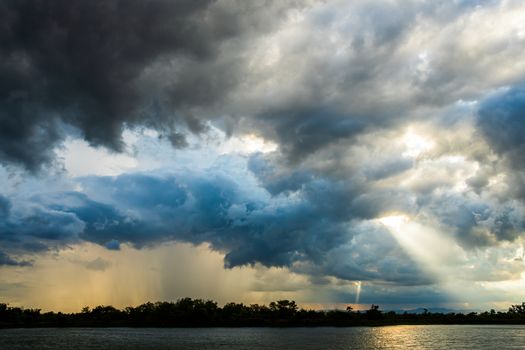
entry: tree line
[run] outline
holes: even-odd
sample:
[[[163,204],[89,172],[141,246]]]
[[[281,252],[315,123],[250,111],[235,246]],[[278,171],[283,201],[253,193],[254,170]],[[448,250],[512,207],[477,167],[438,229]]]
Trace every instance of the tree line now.
[[[483,312],[457,313],[433,313],[426,310],[422,313],[398,312],[381,310],[378,305],[371,305],[370,309],[363,311],[354,311],[350,305],[344,310],[310,310],[299,308],[295,301],[279,300],[266,305],[235,303],[228,303],[221,307],[215,301],[198,299],[183,298],[173,302],[148,302],[138,306],[119,309],[112,306],[99,306],[92,308],[86,307],[77,313],[47,312],[42,313],[40,309],[29,309],[18,307],[12,307],[4,303],[0,303],[0,327],[124,327],[224,327],[265,326],[278,327],[301,326],[372,326],[406,324],[525,324],[525,303],[513,305],[505,312],[492,310]]]

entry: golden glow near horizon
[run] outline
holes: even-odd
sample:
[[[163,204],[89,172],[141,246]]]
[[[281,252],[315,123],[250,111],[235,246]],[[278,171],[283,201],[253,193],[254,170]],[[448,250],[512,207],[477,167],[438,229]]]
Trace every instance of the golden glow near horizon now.
[[[190,244],[171,242],[156,247],[136,249],[122,244],[120,251],[111,251],[97,245],[85,243],[35,258],[34,266],[30,269],[0,267],[0,282],[6,282],[3,297],[7,299],[11,305],[67,312],[79,311],[83,306],[112,305],[119,308],[151,301],[174,301],[183,297],[212,299],[222,304],[233,301],[238,302],[265,304],[278,299],[292,299],[308,301],[308,294],[305,290],[309,283],[306,276],[296,274],[284,268],[256,266],[227,269],[223,266],[224,255],[209,249],[207,245],[194,246]]]

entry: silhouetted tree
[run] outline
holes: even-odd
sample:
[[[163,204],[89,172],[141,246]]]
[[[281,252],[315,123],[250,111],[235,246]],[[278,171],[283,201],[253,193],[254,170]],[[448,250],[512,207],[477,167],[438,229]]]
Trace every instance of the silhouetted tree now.
[[[371,319],[376,320],[381,318],[382,314],[382,313],[379,309],[379,305],[372,304],[369,310],[366,311],[366,315],[368,319]]]
[[[298,307],[295,302],[295,301],[284,300],[280,300],[276,302],[271,302],[269,305],[271,311],[278,315],[279,320],[280,319],[290,319],[296,314]]]
[[[215,301],[198,299],[183,298],[173,302],[145,303],[135,307],[126,307],[123,311],[110,306],[85,307],[78,313],[69,314],[49,312],[42,314],[39,309],[25,309],[0,303],[0,327],[51,326],[192,326],[334,326],[405,324],[427,324],[438,323],[442,324],[509,323],[525,324],[525,303],[513,305],[505,312],[492,310],[479,313],[471,312],[467,314],[459,313],[433,313],[426,309],[421,314],[405,312],[399,315],[393,311],[383,312],[373,303],[367,312],[354,311],[351,307],[341,310],[320,311],[299,309],[295,301],[283,300],[272,302],[268,306],[255,304],[248,306],[241,303],[227,303],[221,309]]]

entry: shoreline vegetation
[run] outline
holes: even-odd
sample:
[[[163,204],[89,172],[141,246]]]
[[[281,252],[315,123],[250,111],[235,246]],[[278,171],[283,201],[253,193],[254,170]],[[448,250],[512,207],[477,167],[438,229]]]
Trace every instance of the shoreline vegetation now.
[[[416,325],[443,324],[525,324],[525,303],[510,306],[506,312],[492,310],[483,312],[457,313],[432,313],[425,309],[422,313],[383,311],[374,303],[369,310],[354,311],[350,305],[346,310],[310,310],[300,309],[294,301],[282,300],[271,302],[268,306],[255,304],[247,305],[240,303],[228,303],[221,307],[213,300],[182,298],[175,302],[150,302],[134,307],[127,307],[121,310],[110,306],[85,307],[79,313],[43,312],[39,309],[28,309],[17,307],[11,307],[7,304],[0,303],[0,328],[29,327],[307,327],[330,326],[342,327],[359,326]]]

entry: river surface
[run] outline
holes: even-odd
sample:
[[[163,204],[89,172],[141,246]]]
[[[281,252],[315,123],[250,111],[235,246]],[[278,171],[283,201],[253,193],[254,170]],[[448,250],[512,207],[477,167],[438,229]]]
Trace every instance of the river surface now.
[[[128,350],[149,349],[278,349],[296,350],[319,349],[431,349],[525,349],[525,326],[504,325],[432,325],[430,326],[405,326],[334,328],[327,327],[313,328],[192,328],[188,329],[174,328],[169,329],[155,328],[70,328],[6,329],[0,330],[0,350],[34,349],[71,349],[75,350],[94,349],[124,349]]]

